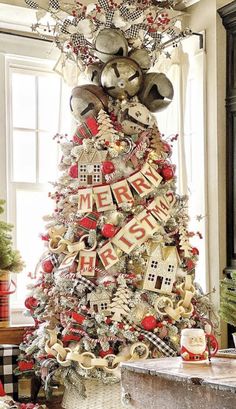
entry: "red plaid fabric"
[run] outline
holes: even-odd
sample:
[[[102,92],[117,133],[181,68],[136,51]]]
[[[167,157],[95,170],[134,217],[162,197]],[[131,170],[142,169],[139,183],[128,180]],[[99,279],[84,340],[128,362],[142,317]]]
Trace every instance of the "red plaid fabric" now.
[[[5,327],[9,325],[9,318],[10,314],[9,307],[9,294],[6,293],[9,291],[9,275],[4,273],[0,277],[0,327]]]

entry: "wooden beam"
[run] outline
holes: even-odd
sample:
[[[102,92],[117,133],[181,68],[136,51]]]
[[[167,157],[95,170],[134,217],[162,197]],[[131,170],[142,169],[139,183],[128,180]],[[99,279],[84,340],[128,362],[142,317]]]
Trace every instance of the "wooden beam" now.
[[[10,327],[6,328],[0,328],[0,344],[14,344],[18,345],[22,342],[24,331],[25,333],[26,328],[24,327]]]

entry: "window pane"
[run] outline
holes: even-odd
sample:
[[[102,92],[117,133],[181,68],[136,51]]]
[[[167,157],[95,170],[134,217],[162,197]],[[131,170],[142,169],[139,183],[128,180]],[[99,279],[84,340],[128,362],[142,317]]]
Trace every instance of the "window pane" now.
[[[50,181],[56,181],[58,174],[57,170],[58,150],[58,145],[54,139],[53,141],[52,135],[48,133],[44,132],[40,132],[39,135],[39,183],[46,183]]]
[[[14,130],[13,133],[13,181],[22,182],[31,182],[31,183],[36,181],[36,136],[34,132],[24,131],[18,131]]]
[[[71,136],[72,131],[76,126],[75,120],[74,120],[70,110],[70,104],[71,88],[70,88],[64,83],[62,83],[62,90],[61,103],[60,124],[60,132],[64,134],[66,133]]]
[[[58,127],[60,95],[60,78],[52,75],[46,76],[38,76],[38,87],[39,119],[39,129],[42,130],[50,131],[54,133],[58,132]]]
[[[36,110],[35,103],[36,105],[35,86],[35,76],[17,73],[12,73],[12,107],[13,127],[24,128],[29,128],[34,129],[36,126]]]
[[[53,204],[49,198],[47,192],[41,192],[17,190],[16,193],[16,244],[26,264],[26,267],[23,272],[18,276],[17,285],[17,305],[23,305],[27,292],[26,286],[33,281],[28,276],[29,271],[33,273],[36,265],[43,252],[45,251],[44,242],[40,239],[39,234],[40,232],[44,232],[44,223],[41,218],[46,214],[51,213]]]

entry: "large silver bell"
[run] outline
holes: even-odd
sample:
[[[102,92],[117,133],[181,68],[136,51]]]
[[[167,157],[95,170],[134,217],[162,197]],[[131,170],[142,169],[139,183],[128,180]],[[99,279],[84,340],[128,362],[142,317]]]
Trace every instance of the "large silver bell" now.
[[[123,99],[129,98],[134,96],[138,93],[140,89],[142,84],[143,78],[142,72],[138,64],[133,60],[127,57],[117,57],[107,62],[102,71],[101,78],[101,82],[102,86],[108,94],[114,98]]]
[[[75,119],[79,122],[83,122],[87,117],[92,116],[97,116],[98,112],[102,109],[107,109],[108,99],[102,88],[92,84],[88,85],[84,85],[75,87],[72,91],[72,94],[70,100],[70,105],[72,113]]]
[[[173,86],[171,82],[164,73],[149,73],[144,76],[143,86],[139,94],[140,101],[152,112],[157,112],[162,110],[166,108],[170,104],[172,100],[174,95],[174,91]]]
[[[126,39],[121,31],[115,29],[105,28],[99,32],[96,38],[95,45],[95,50],[94,55],[99,58],[102,62],[106,62],[113,58],[117,56],[127,56],[128,52],[128,44]]]
[[[145,49],[137,49],[130,52],[129,57],[136,61],[139,65],[141,69],[145,72],[149,70],[151,66],[151,58],[147,50]]]
[[[100,80],[102,68],[103,68],[103,64],[99,63],[94,63],[89,65],[88,65],[85,70],[85,74],[88,80],[92,82],[95,85],[100,85]]]

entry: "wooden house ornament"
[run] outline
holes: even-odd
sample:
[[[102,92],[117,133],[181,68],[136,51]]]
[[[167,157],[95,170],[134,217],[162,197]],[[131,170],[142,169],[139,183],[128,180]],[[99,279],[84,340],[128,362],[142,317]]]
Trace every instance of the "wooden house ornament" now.
[[[167,246],[153,245],[148,259],[143,285],[143,289],[160,293],[172,293],[173,285],[176,279],[177,270],[180,263],[179,255],[175,246]]]
[[[97,290],[92,292],[88,294],[87,298],[90,303],[90,310],[96,313],[98,313],[102,314],[106,316],[111,315],[109,307],[110,305],[110,294],[104,289],[100,289],[98,288]]]
[[[107,155],[107,151],[99,151],[93,148],[90,152],[82,151],[78,157],[78,177],[80,186],[99,185],[105,181],[102,172],[102,162],[105,161]]]

